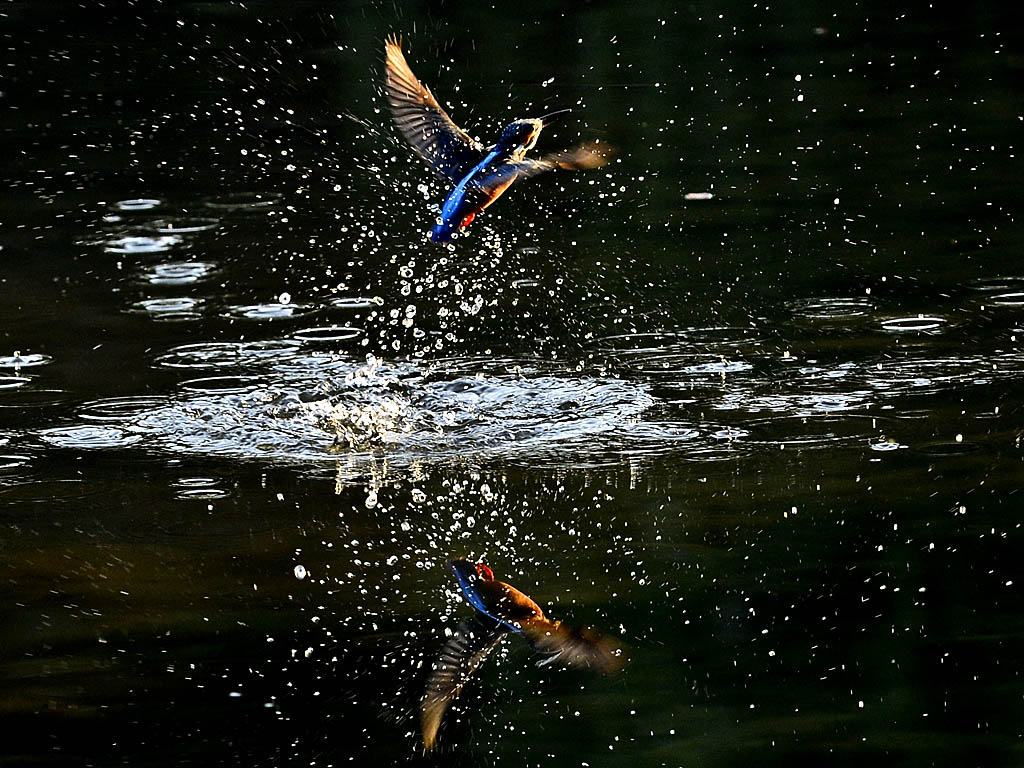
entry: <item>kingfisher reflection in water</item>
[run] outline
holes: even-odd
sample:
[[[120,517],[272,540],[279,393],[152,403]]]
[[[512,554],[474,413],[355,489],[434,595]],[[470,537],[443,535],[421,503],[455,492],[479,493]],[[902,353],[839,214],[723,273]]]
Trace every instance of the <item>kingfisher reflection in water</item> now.
[[[440,215],[430,234],[432,242],[448,242],[457,231],[471,223],[476,214],[496,201],[513,182],[558,168],[570,170],[599,168],[606,163],[610,155],[609,147],[598,142],[585,143],[573,149],[546,155],[540,159],[528,159],[525,154],[535,146],[542,129],[554,118],[571,110],[560,110],[538,118],[515,120],[504,128],[496,144],[487,148],[472,138],[454,123],[426,86],[417,79],[407,64],[398,39],[392,36],[385,41],[386,71],[386,92],[395,123],[409,144],[428,161],[438,174],[455,185],[445,201]]]
[[[546,617],[536,602],[509,584],[496,580],[491,569],[483,563],[475,564],[465,560],[455,560],[450,563],[465,599],[475,610],[474,616],[463,620],[448,640],[432,667],[420,707],[423,747],[430,751],[436,744],[437,733],[447,707],[458,695],[473,673],[502,639],[510,632],[521,634],[537,652],[545,655],[538,665],[556,664],[578,667],[593,667],[606,674],[620,670],[624,662],[623,650],[615,641],[588,628],[572,628]]]

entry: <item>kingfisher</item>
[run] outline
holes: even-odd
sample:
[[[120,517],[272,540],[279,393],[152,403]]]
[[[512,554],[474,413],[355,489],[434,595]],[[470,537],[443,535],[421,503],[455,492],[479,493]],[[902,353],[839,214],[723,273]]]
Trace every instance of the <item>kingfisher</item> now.
[[[535,146],[543,128],[556,118],[572,110],[564,109],[536,118],[515,120],[507,125],[494,145],[485,147],[456,125],[425,85],[416,78],[405,59],[400,42],[394,35],[385,39],[385,89],[394,120],[400,132],[417,153],[423,157],[441,177],[454,185],[429,236],[431,242],[448,243],[454,234],[471,223],[477,214],[495,202],[513,182],[559,168],[570,170],[591,169],[606,165],[611,154],[607,147],[595,141],[582,144],[573,149],[549,154],[539,159],[526,158],[526,153]]]
[[[618,671],[624,663],[624,651],[618,643],[590,628],[573,628],[547,617],[535,601],[513,586],[495,579],[492,569],[485,564],[459,559],[449,563],[465,599],[475,610],[474,616],[462,620],[447,641],[432,668],[420,706],[422,737],[425,750],[433,749],[444,712],[482,662],[504,637],[511,633],[521,634],[535,650],[546,656],[537,665],[542,666],[554,663],[576,667],[592,667],[606,674]]]

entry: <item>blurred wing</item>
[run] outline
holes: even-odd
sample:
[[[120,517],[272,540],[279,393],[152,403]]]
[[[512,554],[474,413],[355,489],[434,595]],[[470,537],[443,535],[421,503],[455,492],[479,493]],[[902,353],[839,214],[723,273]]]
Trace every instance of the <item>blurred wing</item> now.
[[[513,181],[531,178],[545,172],[558,169],[571,170],[587,170],[603,167],[611,158],[613,153],[609,145],[587,142],[572,149],[549,154],[539,159],[527,159],[505,162],[474,185],[480,187],[486,193],[494,189],[507,187]]]
[[[614,639],[604,636],[590,628],[571,628],[561,623],[543,619],[522,622],[521,627],[524,635],[536,651],[549,656],[538,664],[542,666],[554,663],[565,666],[580,667],[593,667],[606,674],[618,671],[625,663],[624,649]]]
[[[438,658],[433,665],[420,706],[422,733],[424,748],[429,751],[434,747],[438,730],[447,707],[458,695],[473,673],[508,631],[505,627],[489,620],[485,622],[473,617],[461,621],[444,646]]]
[[[586,170],[599,168],[605,165],[612,159],[614,152],[609,145],[596,142],[586,142],[572,149],[545,155],[540,162],[549,164],[553,166],[567,170]]]
[[[484,148],[456,125],[436,100],[428,88],[418,81],[406,62],[399,41],[393,36],[386,39],[386,93],[395,123],[404,137],[417,152],[427,160],[438,174],[455,182],[459,181],[485,157]]]

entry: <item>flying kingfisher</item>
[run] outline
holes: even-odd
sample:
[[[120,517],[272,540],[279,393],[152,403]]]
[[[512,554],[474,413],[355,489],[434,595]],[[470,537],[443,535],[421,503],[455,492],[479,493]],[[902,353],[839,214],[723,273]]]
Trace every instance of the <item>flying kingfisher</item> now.
[[[465,560],[455,560],[449,564],[467,601],[476,611],[475,616],[463,620],[448,639],[432,668],[420,708],[423,744],[426,750],[433,749],[444,712],[491,650],[510,632],[521,634],[537,652],[547,655],[538,665],[554,663],[579,667],[592,666],[605,673],[617,671],[624,663],[623,649],[614,641],[589,628],[570,628],[560,622],[548,619],[535,601],[509,584],[496,580],[492,570],[484,563],[475,564]]]
[[[385,40],[386,70],[386,91],[393,117],[399,130],[412,147],[428,162],[438,174],[455,185],[445,201],[440,215],[430,234],[430,240],[441,243],[450,241],[456,232],[470,223],[479,212],[490,205],[514,182],[557,168],[573,170],[598,168],[606,163],[610,154],[607,147],[596,142],[585,143],[573,149],[546,155],[540,159],[528,159],[525,154],[534,147],[542,130],[552,119],[572,110],[560,110],[539,118],[514,120],[505,127],[496,144],[487,148],[472,138],[454,123],[426,86],[419,81],[408,66],[398,39],[391,35]]]

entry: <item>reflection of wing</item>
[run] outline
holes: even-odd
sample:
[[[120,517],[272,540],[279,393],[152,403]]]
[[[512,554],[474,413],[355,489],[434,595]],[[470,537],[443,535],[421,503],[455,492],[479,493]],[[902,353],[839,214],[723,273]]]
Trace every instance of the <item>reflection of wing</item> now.
[[[462,620],[443,648],[430,673],[420,707],[423,742],[426,750],[432,749],[436,742],[436,735],[447,707],[458,695],[475,670],[508,631],[506,627],[490,620],[474,617]]]
[[[607,145],[589,142],[580,145],[573,149],[549,154],[539,159],[512,160],[498,166],[479,181],[472,182],[473,185],[481,187],[483,191],[489,193],[493,190],[503,189],[516,180],[527,179],[542,173],[556,169],[575,170],[587,170],[601,167],[607,163],[613,154],[611,148]]]
[[[396,125],[405,138],[432,166],[437,173],[455,182],[459,181],[485,157],[484,148],[456,125],[436,100],[428,88],[418,81],[406,62],[399,41],[393,36],[385,40],[386,56],[386,92]]]
[[[536,651],[549,655],[539,665],[555,663],[566,666],[585,667],[594,667],[604,673],[611,673],[619,670],[623,665],[625,660],[623,649],[612,639],[604,636],[589,628],[571,628],[557,621],[553,622],[546,619],[536,619],[520,623],[523,634]]]

